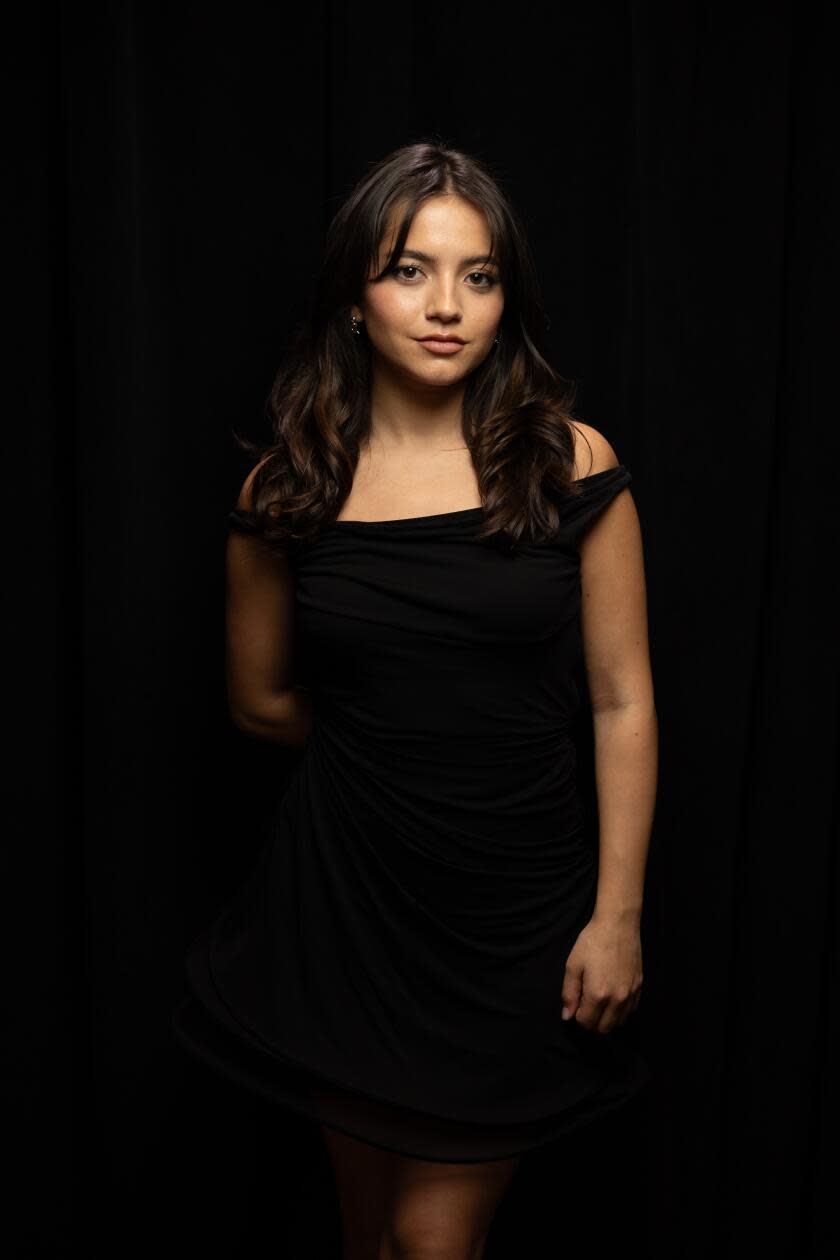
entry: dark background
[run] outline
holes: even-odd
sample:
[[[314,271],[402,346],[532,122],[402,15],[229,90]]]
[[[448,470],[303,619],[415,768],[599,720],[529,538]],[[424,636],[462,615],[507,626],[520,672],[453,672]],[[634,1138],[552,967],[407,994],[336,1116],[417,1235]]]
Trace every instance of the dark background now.
[[[7,437],[19,439],[7,532],[7,621],[24,631],[6,662],[11,741],[6,901],[23,912],[6,954],[7,1071],[16,1179],[4,1231],[17,1230],[20,1254],[62,1255],[78,1239],[89,1254],[337,1256],[337,1220],[326,1154],[306,1124],[210,1074],[173,1043],[168,1018],[183,986],[182,951],[247,873],[290,753],[240,734],[228,720],[222,667],[225,518],[248,467],[230,430],[265,438],[264,403],[281,352],[311,288],[328,220],[367,165],[406,141],[437,136],[489,161],[522,211],[539,264],[555,367],[579,383],[578,416],[605,433],[630,471],[645,538],[652,653],[661,742],[659,791],[644,912],[645,998],[635,1019],[658,1081],[643,1102],[553,1151],[530,1156],[498,1214],[487,1257],[606,1256],[633,1245],[643,1257],[828,1257],[838,1242],[826,1160],[836,1141],[837,965],[837,428],[837,57],[824,6],[636,3],[403,5],[138,3],[30,5],[6,48],[13,212],[7,262],[22,274],[9,348],[19,404],[7,412]]]

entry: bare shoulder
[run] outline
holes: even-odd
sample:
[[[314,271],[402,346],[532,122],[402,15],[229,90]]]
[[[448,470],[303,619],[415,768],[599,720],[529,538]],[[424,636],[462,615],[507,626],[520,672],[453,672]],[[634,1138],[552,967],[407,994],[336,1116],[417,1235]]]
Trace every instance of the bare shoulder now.
[[[575,443],[574,452],[575,467],[574,478],[581,479],[617,466],[620,462],[614,450],[607,439],[596,428],[575,419],[572,426]]]

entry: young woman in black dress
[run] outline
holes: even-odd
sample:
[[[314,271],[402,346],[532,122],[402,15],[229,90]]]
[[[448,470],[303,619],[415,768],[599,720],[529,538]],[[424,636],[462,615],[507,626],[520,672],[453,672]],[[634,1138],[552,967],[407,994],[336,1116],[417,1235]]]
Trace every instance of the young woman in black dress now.
[[[656,791],[657,730],[648,647],[642,541],[627,471],[602,433],[570,415],[570,390],[539,353],[542,321],[531,260],[517,216],[485,164],[441,144],[417,143],[390,154],[363,178],[334,219],[314,304],[273,390],[274,439],[242,486],[228,543],[227,653],[230,712],[243,731],[301,749],[301,763],[285,793],[269,863],[192,967],[204,1004],[265,1054],[250,1083],[318,1121],[335,1171],[347,1258],[481,1257],[492,1218],[526,1150],[569,1132],[639,1092],[651,1075],[622,1028],[641,999],[640,923],[645,866]],[[592,844],[575,790],[575,758],[567,727],[578,700],[572,676],[577,658],[585,665],[595,736],[599,838]],[[302,1075],[282,1082],[284,1063]]]

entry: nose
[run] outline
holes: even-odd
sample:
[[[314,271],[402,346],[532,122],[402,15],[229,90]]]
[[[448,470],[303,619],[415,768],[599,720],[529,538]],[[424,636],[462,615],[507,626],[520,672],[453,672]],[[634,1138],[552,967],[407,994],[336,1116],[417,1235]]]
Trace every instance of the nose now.
[[[427,318],[432,319],[452,320],[461,318],[461,308],[457,298],[457,282],[454,277],[441,277],[432,286],[430,292],[430,299],[427,309]]]

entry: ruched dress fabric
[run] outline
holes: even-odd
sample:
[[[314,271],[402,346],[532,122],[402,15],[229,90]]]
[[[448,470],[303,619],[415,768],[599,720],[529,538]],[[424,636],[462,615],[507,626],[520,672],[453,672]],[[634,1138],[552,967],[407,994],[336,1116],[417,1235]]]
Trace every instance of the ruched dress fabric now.
[[[468,1162],[505,1158],[544,1144],[622,1105],[649,1082],[652,1072],[636,1044],[631,1021],[603,1034],[560,1016],[565,960],[594,907],[598,865],[597,837],[586,822],[576,783],[576,751],[569,729],[580,702],[575,674],[581,658],[579,539],[632,477],[624,464],[581,479],[582,497],[563,499],[560,532],[548,543],[523,543],[511,554],[477,539],[482,508],[389,521],[337,521],[294,550],[296,638],[301,684],[312,688],[313,731],[278,800],[266,843],[248,880],[186,953],[188,988],[172,1019],[180,1043],[218,1071],[297,1113],[388,1150],[429,1160]],[[230,527],[246,527],[234,508]]]

